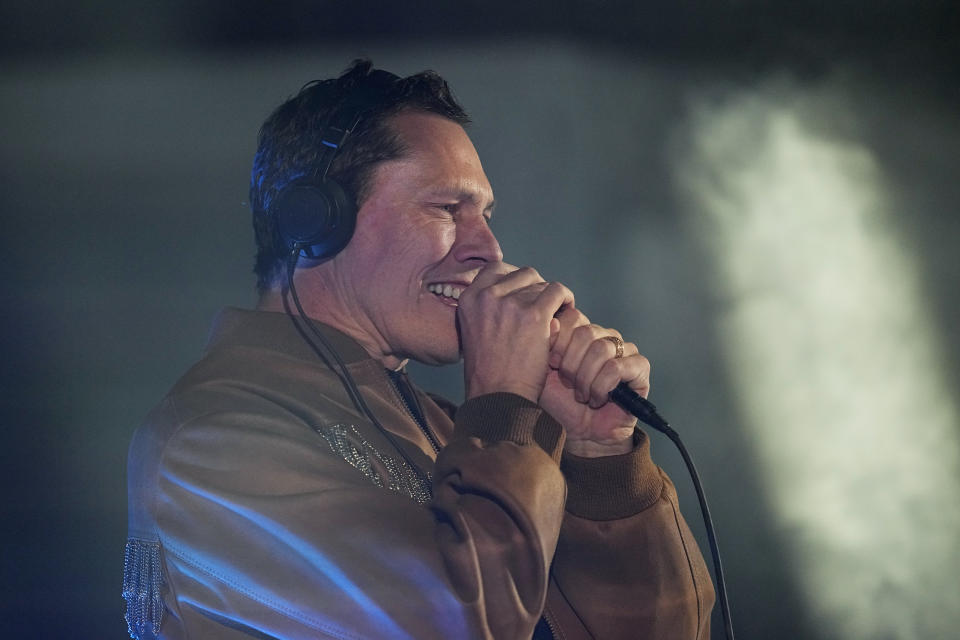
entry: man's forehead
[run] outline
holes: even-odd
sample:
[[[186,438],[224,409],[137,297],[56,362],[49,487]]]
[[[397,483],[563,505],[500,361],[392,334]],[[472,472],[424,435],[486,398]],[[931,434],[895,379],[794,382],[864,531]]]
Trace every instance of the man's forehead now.
[[[417,111],[406,111],[391,117],[389,127],[399,139],[405,149],[405,155],[438,154],[469,162],[474,161],[479,163],[479,158],[472,142],[462,125],[439,114]]]
[[[421,198],[448,201],[469,202],[490,211],[493,205],[493,193],[474,145],[461,125],[438,114],[410,111],[394,115],[389,126],[400,139],[404,148],[403,155],[380,164],[378,173],[393,184],[404,183],[407,191],[414,191]]]

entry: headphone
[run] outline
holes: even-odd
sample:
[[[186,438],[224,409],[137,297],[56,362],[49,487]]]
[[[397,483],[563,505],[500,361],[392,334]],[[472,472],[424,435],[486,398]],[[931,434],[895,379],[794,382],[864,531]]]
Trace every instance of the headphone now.
[[[340,104],[329,116],[321,132],[320,140],[324,148],[319,161],[311,172],[286,184],[275,197],[268,208],[268,213],[275,221],[284,252],[315,260],[325,260],[333,257],[347,245],[355,229],[357,212],[356,203],[337,182],[326,176],[339,150],[362,119],[369,111],[383,103],[385,96],[400,78],[384,70],[373,70],[348,92]]]
[[[348,244],[356,224],[356,205],[341,186],[326,176],[337,153],[362,118],[373,108],[382,104],[389,91],[401,78],[385,70],[373,70],[345,95],[341,103],[328,118],[321,132],[321,142],[324,147],[323,154],[312,172],[285,185],[267,208],[268,215],[274,216],[283,248],[290,257],[287,272],[287,285],[300,320],[316,338],[317,342],[298,326],[298,330],[317,355],[340,380],[354,404],[384,435],[410,467],[429,486],[431,477],[422,473],[393,434],[382,425],[365,400],[349,370],[336,350],[306,313],[298,296],[293,275],[299,257],[323,260],[332,258]],[[284,305],[289,314],[294,317],[284,296]],[[332,365],[331,356],[338,366]]]

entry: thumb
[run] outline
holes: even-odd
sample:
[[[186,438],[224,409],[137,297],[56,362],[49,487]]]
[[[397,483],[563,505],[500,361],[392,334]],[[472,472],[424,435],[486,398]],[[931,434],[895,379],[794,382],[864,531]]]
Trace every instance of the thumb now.
[[[551,352],[559,336],[560,330],[560,321],[556,318],[551,318],[549,330],[550,330],[549,345]],[[550,365],[554,368],[560,364],[558,363],[554,367],[555,354],[551,353],[550,356]]]

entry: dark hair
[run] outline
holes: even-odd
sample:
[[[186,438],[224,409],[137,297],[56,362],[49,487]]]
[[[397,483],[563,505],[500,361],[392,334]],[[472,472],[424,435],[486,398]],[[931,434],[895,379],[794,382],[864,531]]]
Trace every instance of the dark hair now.
[[[372,69],[370,60],[357,60],[337,79],[310,82],[296,95],[277,107],[261,127],[252,169],[249,199],[257,248],[255,268],[258,290],[262,293],[271,288],[282,274],[288,256],[279,238],[276,222],[269,214],[271,201],[286,184],[312,172],[323,154],[321,139],[323,126],[353,88],[363,83]],[[373,170],[382,162],[403,156],[406,152],[405,142],[390,127],[389,119],[403,111],[421,111],[439,114],[462,125],[469,124],[469,117],[453,96],[446,81],[433,71],[425,71],[396,81],[376,107],[369,109],[337,154],[327,175],[346,190],[359,209],[367,197]]]

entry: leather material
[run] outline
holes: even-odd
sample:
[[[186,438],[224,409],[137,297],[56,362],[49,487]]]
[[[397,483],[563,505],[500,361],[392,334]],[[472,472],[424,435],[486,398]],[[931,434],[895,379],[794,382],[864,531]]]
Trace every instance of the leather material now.
[[[672,484],[661,480],[654,500],[627,491],[614,507],[631,515],[611,520],[591,520],[564,512],[568,488],[560,467],[563,429],[537,406],[512,394],[493,394],[471,400],[458,410],[415,389],[427,426],[442,448],[436,457],[427,437],[405,409],[385,370],[348,337],[324,327],[350,369],[374,413],[432,485],[424,504],[416,499],[417,487],[390,441],[354,407],[336,377],[324,367],[284,314],[228,310],[219,318],[206,354],[176,385],[134,437],[129,460],[131,534],[156,538],[161,546],[165,614],[160,631],[163,638],[530,638],[542,612],[558,612],[556,638],[708,638],[712,594],[703,561],[677,511]],[[642,477],[660,473],[640,447],[622,461],[572,461],[581,476],[600,464],[632,465]],[[649,491],[649,479],[636,485]]]

